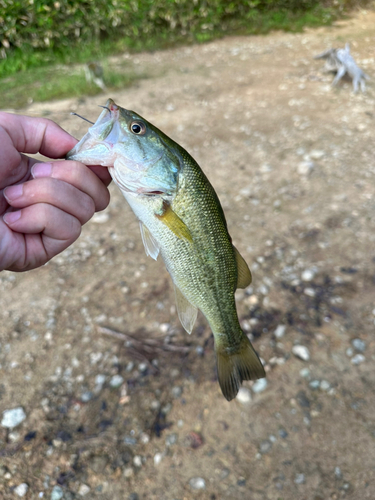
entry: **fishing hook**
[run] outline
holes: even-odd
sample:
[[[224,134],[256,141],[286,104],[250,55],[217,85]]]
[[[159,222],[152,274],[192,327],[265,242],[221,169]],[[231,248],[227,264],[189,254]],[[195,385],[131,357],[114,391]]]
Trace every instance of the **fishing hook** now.
[[[93,122],[89,120],[74,112],[71,112],[71,115],[73,115],[77,116],[86,121],[89,122],[89,123],[94,125],[94,122]]]

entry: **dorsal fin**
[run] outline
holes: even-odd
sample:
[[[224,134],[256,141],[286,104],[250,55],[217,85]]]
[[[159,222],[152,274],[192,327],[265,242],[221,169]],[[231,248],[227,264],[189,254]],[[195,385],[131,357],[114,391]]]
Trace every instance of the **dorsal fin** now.
[[[143,243],[145,248],[145,251],[147,256],[151,256],[156,261],[159,253],[159,246],[158,244],[146,226],[140,221],[139,220],[140,225],[140,229]]]
[[[194,326],[197,317],[198,309],[187,300],[178,287],[174,284],[177,312],[182,325],[186,331],[190,334]]]
[[[245,288],[251,284],[252,278],[251,272],[247,264],[237,249],[233,246],[237,265],[238,278],[237,279],[237,288]]]

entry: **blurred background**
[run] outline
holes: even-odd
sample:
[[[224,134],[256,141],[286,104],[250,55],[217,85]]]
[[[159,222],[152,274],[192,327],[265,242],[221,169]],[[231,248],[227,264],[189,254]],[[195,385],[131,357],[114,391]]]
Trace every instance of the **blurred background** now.
[[[252,269],[253,284],[235,293],[240,321],[266,366],[267,379],[244,383],[238,397],[229,403],[222,397],[216,377],[213,338],[202,314],[190,336],[183,331],[176,313],[172,283],[160,258],[157,263],[145,255],[137,221],[116,186],[111,186],[111,204],[86,224],[78,241],[42,268],[22,274],[2,272],[0,276],[0,498],[168,500],[202,499],[310,500],[375,498],[375,373],[375,225],[374,178],[375,174],[374,117],[375,13],[371,2],[215,1],[103,1],[20,2],[0,0],[0,107],[12,112],[51,118],[79,139],[87,132],[88,124],[69,113],[73,111],[95,122],[107,98],[142,115],[188,150],[198,162],[219,194],[233,241]],[[338,68],[334,59],[313,59],[329,49],[341,49],[348,43],[356,64],[369,76],[366,92],[354,93],[350,74],[331,87]]]

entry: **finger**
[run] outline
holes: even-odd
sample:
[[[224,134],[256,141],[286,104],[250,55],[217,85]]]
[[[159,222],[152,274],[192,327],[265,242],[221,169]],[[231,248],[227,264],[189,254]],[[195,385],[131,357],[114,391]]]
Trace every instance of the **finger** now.
[[[68,132],[64,131],[61,127],[51,120],[43,118],[37,118],[0,112],[0,127],[8,133],[16,150],[25,153],[30,153],[34,154],[39,152],[45,156],[56,159],[64,157],[67,152],[74,147],[77,142]]]
[[[68,183],[60,180],[49,178],[42,178],[12,186],[4,189],[4,195],[10,205],[15,208],[23,208],[39,204],[46,204],[51,205],[73,216],[79,220],[82,225],[86,223],[91,218],[95,212],[95,205],[93,200],[90,196]]]
[[[7,225],[14,231],[26,234],[32,234],[43,233],[43,236],[57,242],[68,242],[67,246],[77,239],[81,231],[81,225],[79,220],[70,214],[52,205],[44,203],[40,203],[15,211],[6,213],[3,218]]]
[[[31,171],[32,175],[35,179],[49,177],[68,183],[90,196],[94,202],[95,206],[95,211],[100,211],[107,207],[110,197],[108,190],[96,173],[80,162],[72,161],[60,161],[52,163],[38,163],[33,166]],[[97,167],[106,171],[108,175],[108,168]]]

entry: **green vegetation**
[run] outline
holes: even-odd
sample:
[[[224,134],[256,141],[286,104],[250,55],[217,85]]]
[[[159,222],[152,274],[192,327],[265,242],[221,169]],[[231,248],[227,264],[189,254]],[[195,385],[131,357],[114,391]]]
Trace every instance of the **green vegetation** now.
[[[183,43],[203,42],[229,34],[262,34],[274,29],[299,31],[306,26],[317,26],[331,23],[351,7],[368,3],[349,0],[330,0],[322,3],[312,0],[0,0],[0,107],[4,107],[4,102],[13,107],[25,105],[28,100],[42,100],[60,97],[101,92],[97,87],[86,82],[82,66],[76,66],[92,60],[105,61],[107,56],[131,50],[156,50]],[[124,72],[111,67],[109,86],[113,88],[131,83],[136,75],[124,77]],[[68,69],[58,69],[62,65],[68,65]]]

